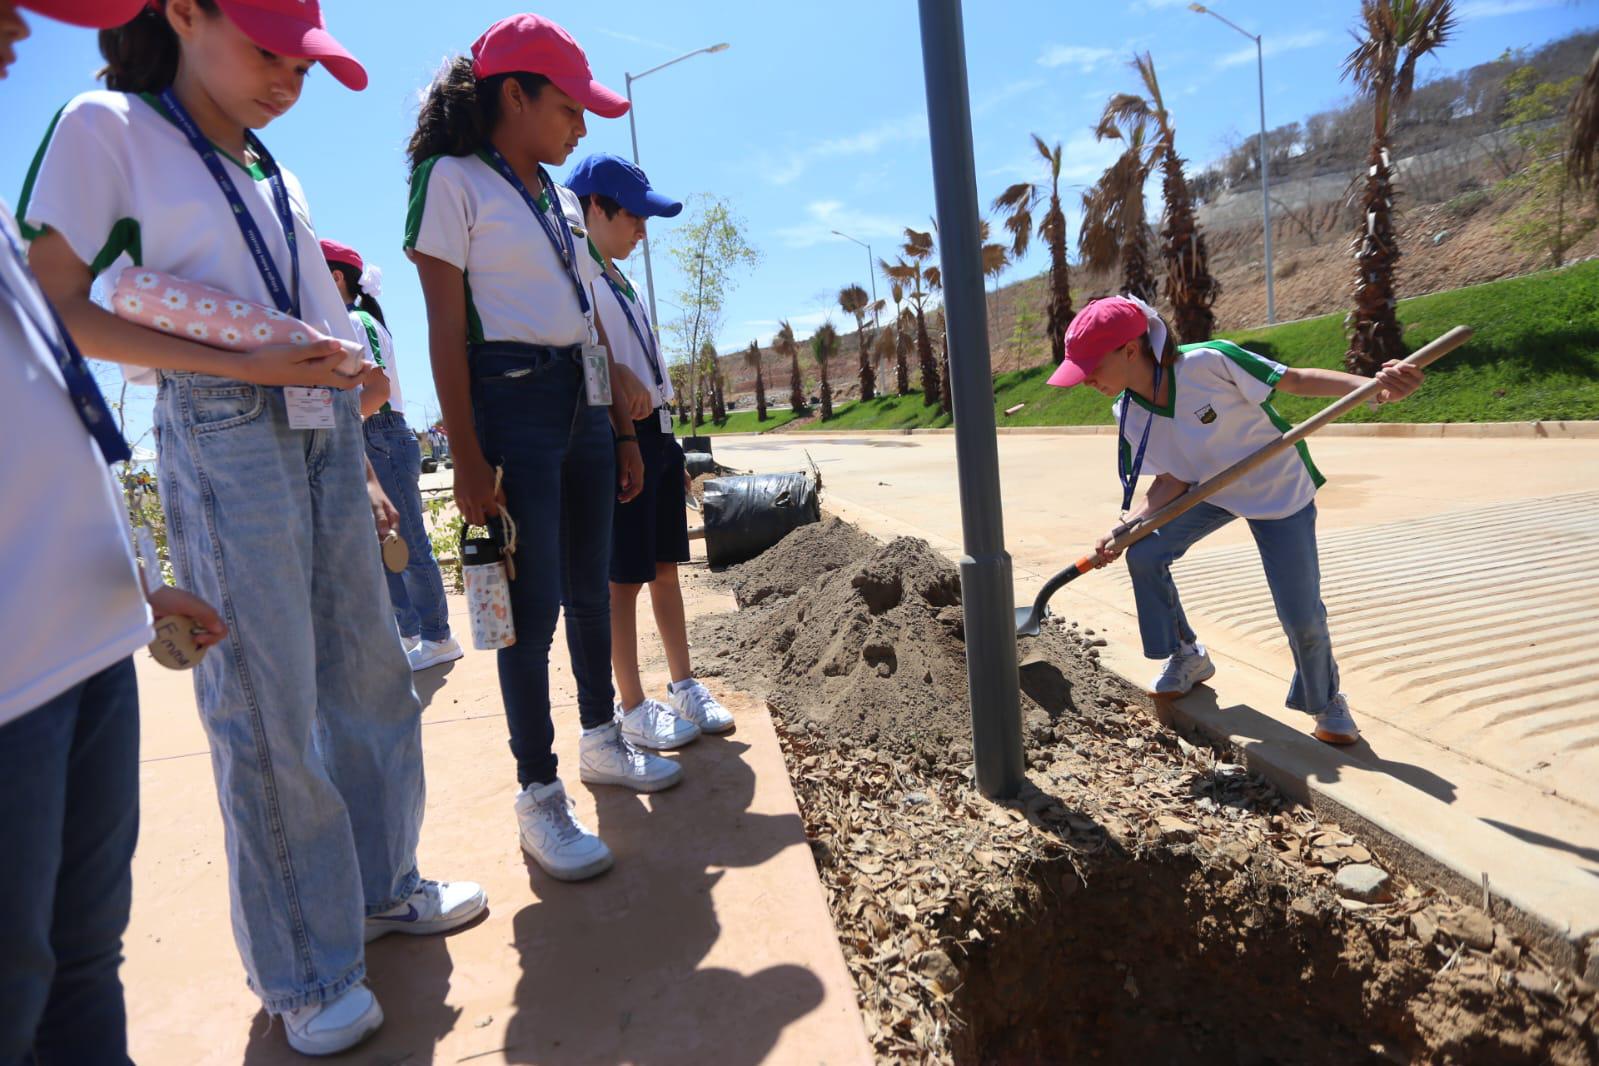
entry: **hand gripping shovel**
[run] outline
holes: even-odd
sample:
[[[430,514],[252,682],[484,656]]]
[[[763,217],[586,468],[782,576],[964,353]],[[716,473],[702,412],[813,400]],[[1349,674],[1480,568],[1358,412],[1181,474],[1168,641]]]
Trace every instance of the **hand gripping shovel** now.
[[[1374,394],[1380,386],[1373,380],[1338,400],[1273,441],[1212,478],[1194,487],[1152,515],[1120,525],[1114,531],[1107,549],[1119,553],[1343,415]],[[1036,636],[1047,613],[1048,600],[1061,588],[1078,577],[1102,566],[1096,555],[1088,555],[1054,576],[1043,586],[1031,606],[1016,609],[1017,636]],[[1424,368],[1463,345],[1472,335],[1471,327],[1457,326],[1409,356],[1403,363]]]

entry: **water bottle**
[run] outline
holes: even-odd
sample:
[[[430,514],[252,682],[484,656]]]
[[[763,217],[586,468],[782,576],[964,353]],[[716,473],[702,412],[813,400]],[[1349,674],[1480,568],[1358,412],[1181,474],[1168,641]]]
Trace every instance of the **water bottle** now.
[[[461,541],[462,570],[468,603],[470,625],[474,647],[479,650],[493,650],[514,645],[516,638],[509,597],[509,580],[502,546],[497,536],[467,538],[464,526]]]

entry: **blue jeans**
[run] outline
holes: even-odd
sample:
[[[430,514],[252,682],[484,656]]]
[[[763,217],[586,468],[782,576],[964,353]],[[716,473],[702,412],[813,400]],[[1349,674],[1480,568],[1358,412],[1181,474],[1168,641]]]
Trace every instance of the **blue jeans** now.
[[[515,579],[510,582],[510,599],[517,643],[497,652],[501,691],[520,785],[546,784],[558,776],[547,672],[557,614],[564,609],[566,635],[584,729],[604,725],[613,719],[608,574],[616,483],[614,441],[606,409],[588,406],[577,349],[552,349],[492,342],[474,347],[471,354],[472,394],[477,436],[490,466],[503,466],[508,510],[516,526]]]
[[[400,634],[432,641],[448,640],[450,632],[444,586],[425,523],[419,487],[421,453],[418,441],[400,413],[378,412],[364,421],[365,450],[381,485],[398,512],[400,521],[399,530],[409,550],[409,564],[401,575],[384,570]]]
[[[211,649],[195,672],[197,702],[208,737],[224,826],[234,933],[250,984],[273,1014],[327,1000],[364,977],[363,917],[407,898],[417,883],[415,851],[424,805],[419,703],[393,622],[366,488],[361,424],[352,392],[335,393],[333,429],[290,430],[282,389],[193,374],[165,374],[156,403],[160,481],[177,581],[219,608],[230,629],[228,641]]]
[[[131,862],[138,830],[139,709],[133,662],[127,658],[0,728],[0,853],[5,859],[8,881],[5,903],[0,908],[0,1064],[127,1064],[125,1006],[118,972],[131,901]]]
[[[1259,550],[1276,611],[1292,652],[1295,668],[1286,703],[1287,707],[1318,714],[1338,695],[1339,679],[1319,586],[1319,563],[1315,532],[1316,510],[1314,501],[1292,516],[1271,520],[1247,520]],[[1165,659],[1176,652],[1180,642],[1197,639],[1184,614],[1170,568],[1192,545],[1234,519],[1233,513],[1203,502],[1169,524],[1130,547],[1125,554],[1133,585],[1144,652],[1151,659]]]

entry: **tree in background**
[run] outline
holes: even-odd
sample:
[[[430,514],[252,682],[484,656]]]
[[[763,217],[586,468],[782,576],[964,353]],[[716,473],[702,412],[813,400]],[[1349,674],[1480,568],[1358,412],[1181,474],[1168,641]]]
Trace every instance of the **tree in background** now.
[[[755,369],[755,386],[757,409],[757,422],[763,422],[767,420],[767,404],[764,381],[762,371],[762,351],[758,341],[752,341],[745,354],[746,363]]]
[[[713,342],[708,339],[702,343],[700,365],[700,380],[706,384],[702,392],[707,393],[713,423],[719,425],[724,424],[726,420],[726,411],[723,399],[722,376],[718,355]]]
[[[790,406],[796,415],[803,414],[807,408],[806,396],[799,357],[799,347],[790,323],[784,320],[780,324],[773,341],[773,349],[781,356],[785,356],[791,360]]]
[[[903,397],[910,393],[909,374],[909,359],[915,333],[915,318],[910,308],[901,308],[896,317],[895,334],[895,364],[896,394]]]
[[[859,368],[860,399],[866,402],[876,397],[875,374],[871,365],[864,327],[866,314],[872,305],[869,296],[863,286],[852,284],[841,289],[837,298],[840,308],[847,314],[853,315],[857,323],[857,337]]]
[[[926,305],[933,291],[941,287],[941,269],[928,263],[934,257],[934,240],[931,232],[919,231],[906,227],[906,239],[901,249],[901,256],[894,264],[880,263],[880,267],[891,280],[909,284],[908,298],[914,309],[916,327],[915,335],[925,407],[939,403],[939,374],[926,324]]]
[[[1372,137],[1362,195],[1363,218],[1353,243],[1357,267],[1353,307],[1345,321],[1350,340],[1345,360],[1349,372],[1371,376],[1389,359],[1402,358],[1405,354],[1396,312],[1395,275],[1400,254],[1393,223],[1394,193],[1389,149],[1392,120],[1413,94],[1416,63],[1443,45],[1455,29],[1452,0],[1363,0],[1355,34],[1357,45],[1344,62],[1343,75],[1372,103]]]
[[[898,348],[898,330],[894,324],[889,325],[877,331],[874,338],[873,357],[877,367],[886,367],[895,359]]]
[[[1151,165],[1144,126],[1133,122],[1125,132],[1115,124],[1098,126],[1095,138],[1125,140],[1125,149],[1083,196],[1083,220],[1079,231],[1078,250],[1083,265],[1093,272],[1110,273],[1120,267],[1123,291],[1152,304],[1158,295],[1150,258],[1151,235],[1147,219],[1145,188]]]
[[[942,338],[942,369],[940,393],[940,406],[943,413],[953,416],[952,384],[950,369],[950,351],[947,319],[943,321]]]
[[[678,423],[683,426],[689,424],[689,383],[691,379],[691,368],[687,362],[680,362],[669,367],[668,372],[673,386]]]
[[[670,327],[684,352],[699,353],[703,344],[718,333],[726,301],[738,273],[759,264],[761,254],[749,244],[744,234],[744,224],[724,199],[700,193],[690,199],[685,219],[673,232],[668,250],[686,283],[675,295],[684,312]],[[705,382],[702,359],[693,358],[689,387],[694,408],[694,425],[696,430],[703,417]]]
[[[829,322],[823,322],[811,339],[812,352],[820,371],[820,397],[821,417],[824,421],[833,418],[832,393],[829,378],[829,362],[838,350],[839,338],[836,328]]]
[[[1064,359],[1064,343],[1065,331],[1073,316],[1066,242],[1066,219],[1061,205],[1060,182],[1063,159],[1062,147],[1058,142],[1052,149],[1036,134],[1032,134],[1033,142],[1048,170],[1048,182],[1012,184],[993,201],[993,209],[1004,214],[1004,226],[1011,235],[1010,249],[1013,257],[1019,260],[1027,253],[1035,228],[1032,216],[1047,199],[1047,209],[1037,224],[1036,233],[1048,246],[1050,257],[1046,329],[1049,336],[1053,362],[1059,365]]]
[[[1135,55],[1131,64],[1143,82],[1147,95],[1120,93],[1108,100],[1097,129],[1117,128],[1131,140],[1135,134],[1149,145],[1150,167],[1161,167],[1165,222],[1160,232],[1161,248],[1166,268],[1166,297],[1172,306],[1176,333],[1183,342],[1194,343],[1212,338],[1214,327],[1213,305],[1221,289],[1209,269],[1207,246],[1199,227],[1183,169],[1184,162],[1175,149],[1175,131],[1163,99],[1153,61],[1148,53]]]
[[[1506,81],[1507,96],[1504,125],[1512,142],[1525,153],[1526,162],[1513,174],[1501,181],[1498,187],[1510,193],[1515,206],[1511,213],[1514,237],[1525,244],[1545,249],[1551,268],[1564,265],[1567,250],[1596,226],[1594,217],[1569,195],[1573,188],[1572,172],[1561,150],[1569,131],[1551,120],[1569,111],[1578,97],[1582,76],[1574,76],[1555,82],[1545,81],[1541,71],[1529,65],[1517,69]]]
[[[1566,161],[1568,170],[1578,187],[1592,189],[1599,201],[1599,51],[1596,51],[1583,77],[1581,85],[1568,110],[1568,138],[1566,150]]]

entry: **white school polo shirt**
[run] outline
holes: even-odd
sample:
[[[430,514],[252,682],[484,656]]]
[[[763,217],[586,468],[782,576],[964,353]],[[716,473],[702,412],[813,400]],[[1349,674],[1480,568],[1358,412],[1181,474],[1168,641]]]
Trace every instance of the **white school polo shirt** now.
[[[224,196],[197,153],[155,97],[96,90],[74,98],[55,118],[36,156],[19,211],[24,234],[31,239],[47,228],[62,234],[74,252],[96,275],[132,264],[149,267],[271,307],[273,302]],[[303,321],[337,339],[357,339],[321,252],[301,186],[292,172],[281,170],[291,203],[301,272],[300,295]],[[259,166],[247,166],[218,150],[286,283],[292,281],[287,245],[266,176]],[[155,384],[155,372],[126,368],[129,381]]]
[[[1151,426],[1142,475],[1165,473],[1192,485],[1212,477],[1276,439],[1291,425],[1270,405],[1275,386],[1288,368],[1224,341],[1183,346],[1174,367],[1168,404],[1158,407],[1132,391],[1122,392],[1112,407],[1117,420],[1130,402],[1120,446],[1122,469],[1129,471],[1146,426]],[[1310,503],[1324,479],[1314,466],[1305,444],[1301,443],[1210,498],[1209,502],[1242,518],[1274,519],[1292,516]]]
[[[403,415],[404,407],[400,381],[394,359],[394,343],[391,333],[367,311],[354,308],[349,308],[349,318],[356,335],[362,344],[367,358],[383,369],[390,385],[390,396],[387,403],[391,412]]]
[[[0,726],[12,721],[130,655],[153,640],[150,618],[126,528],[121,497],[103,456],[75,409],[57,364],[35,324],[43,324],[54,341],[58,336],[32,275],[4,241],[0,239],[0,288],[19,297],[18,304],[0,297],[0,423],[13,446],[0,476],[7,503],[0,507],[0,582],[4,590],[0,631]],[[20,233],[8,208],[0,203],[0,224],[20,246]]]
[[[570,274],[543,227],[518,192],[483,153],[466,156],[437,156],[422,163],[413,173],[404,247],[454,265],[463,272],[467,301],[469,342],[506,341],[561,347],[586,343],[590,335]],[[573,247],[583,284],[591,286],[598,274],[597,264],[584,251],[586,236],[579,200],[569,190],[552,182],[561,211],[573,233]],[[540,210],[549,211],[548,190],[537,196]]]
[[[619,295],[604,275],[603,258],[590,242],[589,252],[602,273],[592,284],[593,298],[606,333],[613,361],[628,368],[650,392],[652,407],[657,408],[674,398],[674,391],[659,344],[655,348],[658,367],[623,312],[624,301],[640,332],[649,339],[652,325],[640,293],[629,277],[622,275]],[[660,376],[660,385],[656,381],[657,371]]]

